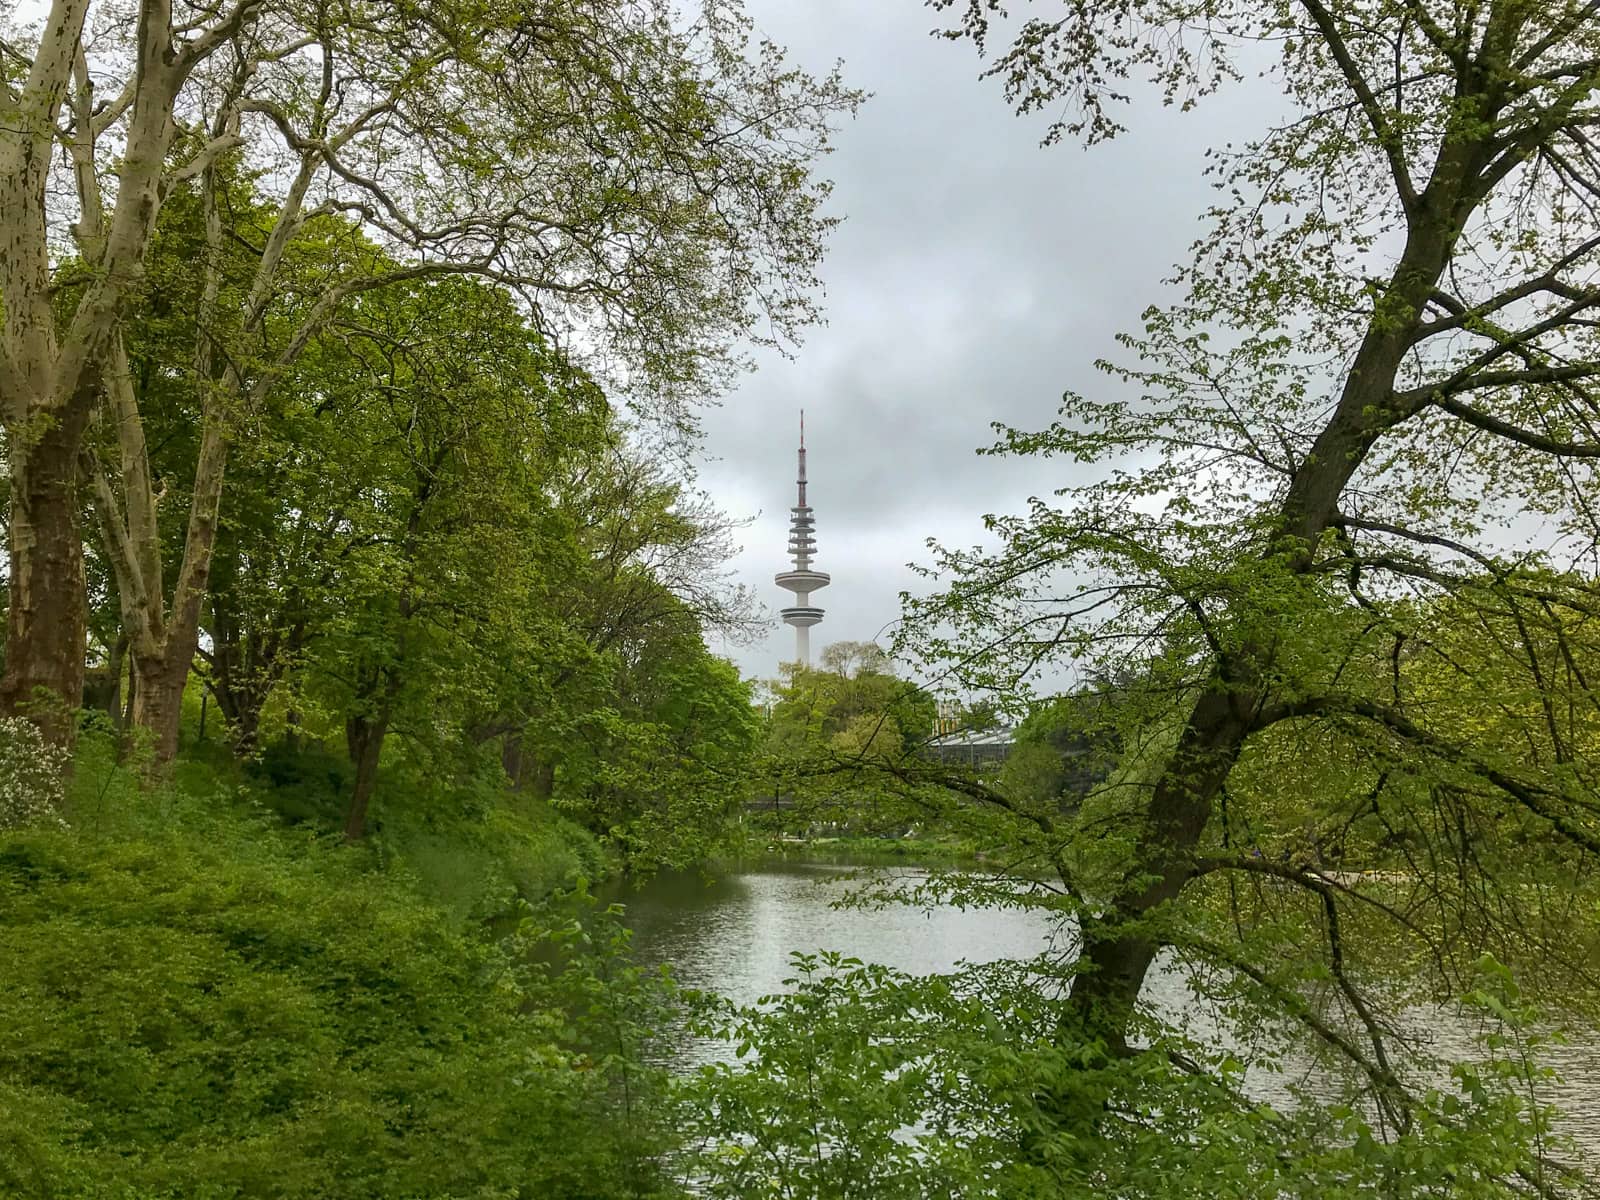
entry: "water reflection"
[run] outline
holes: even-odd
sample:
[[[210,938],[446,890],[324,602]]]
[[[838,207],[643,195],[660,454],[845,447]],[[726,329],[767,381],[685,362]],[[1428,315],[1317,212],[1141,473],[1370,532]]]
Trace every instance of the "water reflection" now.
[[[871,910],[833,906],[860,880],[860,869],[834,864],[781,862],[746,868],[713,878],[691,873],[657,875],[642,891],[619,893],[616,898],[626,905],[639,956],[647,964],[669,963],[681,984],[716,991],[743,1004],[778,990],[790,973],[790,953],[831,949],[918,975],[949,970],[960,961],[981,962],[1038,955],[1052,931],[1048,915],[1034,911],[961,910],[945,904],[927,910],[903,904]],[[917,869],[871,869],[872,878],[914,881],[927,876]]]
[[[647,965],[669,964],[680,984],[714,991],[745,1005],[783,988],[793,951],[833,950],[914,974],[949,972],[960,963],[1034,957],[1063,933],[1047,912],[1023,909],[960,909],[946,903],[928,908],[902,904],[881,908],[837,907],[837,902],[866,879],[914,882],[927,876],[917,868],[858,868],[834,864],[786,861],[748,865],[716,874],[674,873],[660,874],[639,890],[621,889],[611,897],[626,905],[638,957]],[[1600,1152],[1600,1056],[1588,1041],[1552,1048],[1546,1060],[1559,1073],[1544,1097],[1566,1111],[1566,1128],[1591,1154]],[[1145,987],[1144,1002],[1169,1019],[1184,1019],[1197,1037],[1219,1036],[1220,1025],[1213,1015],[1197,1008],[1184,975],[1169,963],[1158,963]],[[1444,1007],[1412,1013],[1412,1032],[1447,1059],[1472,1056],[1477,1027],[1471,1019]],[[1263,1100],[1285,1102],[1292,1087],[1315,1095],[1331,1091],[1309,1059],[1285,1062],[1279,1071],[1250,1070],[1246,1086]],[[683,1037],[673,1057],[684,1065],[732,1057],[726,1044]]]

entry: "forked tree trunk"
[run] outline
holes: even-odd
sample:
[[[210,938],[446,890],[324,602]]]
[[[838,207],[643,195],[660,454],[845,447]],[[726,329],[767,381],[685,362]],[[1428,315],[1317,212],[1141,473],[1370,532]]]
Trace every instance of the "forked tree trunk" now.
[[[77,519],[78,448],[85,427],[88,404],[75,401],[36,431],[12,431],[9,441],[12,462],[9,537],[9,603],[6,664],[0,680],[0,710],[29,717],[57,744],[70,745],[75,731],[75,711],[82,703],[87,643],[86,589],[82,545]]]
[[[223,421],[208,413],[203,424],[184,553],[169,609],[164,597],[163,560],[154,488],[138,408],[125,353],[119,341],[112,346],[111,405],[118,418],[124,495],[120,500],[100,463],[94,463],[95,493],[105,547],[117,579],[119,600],[140,684],[131,711],[133,724],[148,733],[158,767],[171,762],[178,748],[184,688],[198,648],[200,617],[206,595],[219,515],[228,446]]]
[[[166,654],[159,656],[140,656],[134,661],[139,683],[132,710],[133,726],[148,731],[157,765],[169,764],[177,754],[180,736],[183,696],[196,645],[195,639],[191,637],[185,645],[170,645]]]

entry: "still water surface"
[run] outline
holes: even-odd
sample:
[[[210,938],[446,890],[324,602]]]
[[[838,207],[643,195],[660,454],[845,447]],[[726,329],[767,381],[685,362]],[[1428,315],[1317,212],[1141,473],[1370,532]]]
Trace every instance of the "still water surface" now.
[[[861,868],[814,862],[767,861],[707,874],[666,872],[642,887],[615,895],[626,906],[637,954],[645,965],[669,964],[679,983],[716,992],[742,1004],[781,990],[793,972],[788,957],[796,951],[832,950],[914,974],[948,972],[960,963],[1034,957],[1062,934],[1046,913],[1030,910],[964,910],[951,906],[835,907],[837,900],[864,878],[920,878],[918,868]],[[1587,1040],[1552,1049],[1549,1061],[1561,1077],[1549,1086],[1548,1097],[1567,1113],[1564,1125],[1591,1157],[1600,1153],[1600,1052]],[[1205,1035],[1217,1028],[1192,1009],[1193,1000],[1176,970],[1156,970],[1147,983],[1143,1001],[1172,1018],[1186,1014],[1195,1033]],[[1416,1034],[1431,1038],[1438,1053],[1451,1057],[1470,1056],[1476,1025],[1456,1012],[1437,1010],[1415,1015]],[[1246,1086],[1262,1099],[1283,1101],[1289,1084],[1317,1093],[1318,1081],[1311,1069],[1292,1069],[1281,1075],[1252,1069]],[[684,1065],[732,1056],[728,1046],[684,1037],[674,1056]]]

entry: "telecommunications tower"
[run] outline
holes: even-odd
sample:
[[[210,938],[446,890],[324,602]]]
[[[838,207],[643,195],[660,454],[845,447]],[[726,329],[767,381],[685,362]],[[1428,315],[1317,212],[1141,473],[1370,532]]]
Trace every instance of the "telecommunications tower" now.
[[[791,511],[791,524],[788,547],[794,562],[794,569],[776,574],[775,581],[778,586],[795,593],[795,605],[781,609],[782,620],[796,629],[796,659],[803,668],[810,666],[809,630],[823,619],[824,609],[810,605],[810,593],[829,585],[830,575],[812,569],[811,560],[816,548],[813,532],[814,518],[806,497],[806,451],[804,445],[804,418],[802,409],[798,458],[798,501]]]

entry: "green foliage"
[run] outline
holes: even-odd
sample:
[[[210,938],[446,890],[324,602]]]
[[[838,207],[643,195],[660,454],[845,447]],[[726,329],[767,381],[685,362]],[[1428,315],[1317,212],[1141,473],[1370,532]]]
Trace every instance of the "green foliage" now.
[[[681,630],[676,638],[651,646],[652,656],[619,690],[617,707],[577,714],[572,722],[575,741],[560,754],[561,773],[556,790],[556,805],[606,836],[636,868],[686,867],[705,858],[718,847],[731,814],[748,796],[751,764],[760,732],[748,687],[731,664],[706,652],[697,631]]]
[[[525,903],[537,903],[558,890],[569,889],[603,877],[612,865],[591,833],[537,800],[509,795],[503,781],[486,771],[450,782],[431,778],[424,772],[398,763],[385,783],[394,795],[373,838],[376,854],[414,876],[422,892],[459,924],[504,918]]]
[[[465,936],[401,876],[371,872],[368,856],[240,814],[227,782],[150,792],[101,780],[101,799],[115,804],[98,837],[87,822],[72,832],[7,833],[0,844],[0,1085],[0,1192],[17,1198],[75,1196],[125,1200],[189,1197],[631,1197],[652,1194],[658,1110],[645,1101],[653,1078],[634,1058],[637,1042],[596,1044],[570,1013],[603,1002],[624,1018],[646,999],[642,981],[615,992],[601,975],[619,973],[604,945],[557,976],[528,973],[510,950]],[[621,1114],[613,1095],[625,1085],[634,1107]]]
[[[561,807],[640,864],[691,861],[705,853],[724,819],[752,732],[743,685],[706,650],[702,625],[726,628],[744,619],[742,597],[722,590],[725,520],[649,460],[592,382],[554,351],[501,291],[465,279],[395,286],[360,298],[302,352],[254,442],[236,448],[230,514],[219,543],[208,676],[242,752],[268,741],[259,769],[276,779],[273,798],[297,819],[324,819],[323,780],[340,789],[351,835],[411,818],[422,796],[441,796],[445,822],[483,772],[493,750],[518,788]],[[344,742],[350,769],[300,756],[306,779],[280,779],[277,742]],[[338,249],[337,229],[304,238],[301,253]],[[433,838],[430,860],[447,853]]]
[[[1593,1024],[1600,840],[1595,713],[1600,713],[1593,394],[1600,377],[1592,175],[1553,166],[1585,151],[1600,105],[1600,20],[1584,3],[1224,1],[1197,9],[1183,0],[1092,0],[1002,21],[984,0],[936,0],[949,37],[974,41],[1018,110],[1055,114],[1046,140],[1111,138],[1138,83],[1180,108],[1257,74],[1272,82],[1253,129],[1205,155],[1216,197],[1167,294],[1103,361],[1106,387],[1065,397],[1058,419],[1043,430],[1000,429],[992,454],[1049,457],[1070,465],[1059,490],[987,520],[984,547],[939,549],[927,570],[941,591],[910,600],[897,652],[1019,711],[1044,679],[1114,679],[1094,722],[1118,759],[1077,805],[1063,805],[1043,710],[998,786],[953,779],[947,805],[1052,869],[1081,941],[1061,1042],[1099,1043],[1137,1065],[1169,1030],[1145,1027],[1143,984],[1174,957],[1194,967],[1196,999],[1219,1007],[1234,1029],[1293,1027],[1327,1072],[1348,1078],[1382,1120],[1366,1131],[1326,1115],[1348,1142],[1309,1152],[1356,1188],[1382,1180],[1384,1194],[1497,1194],[1520,1168],[1538,1190],[1540,1165],[1500,1141],[1511,1112],[1458,1075],[1485,1120],[1463,1133],[1440,1096],[1416,1085],[1417,1048],[1396,1033],[1408,1006],[1472,992],[1484,953],[1507,965],[1548,1008]],[[1186,1146],[1185,1180],[1205,1181],[1203,1148]],[[1263,1189],[1275,1178],[1265,1156],[1243,1147]]]
[[[244,764],[247,776],[258,781],[263,802],[288,823],[306,823],[324,831],[336,828],[348,798],[353,772],[347,757],[327,750],[321,743],[298,744],[279,739],[267,744]]]
[[[871,768],[893,770],[916,756],[935,729],[938,702],[914,682],[898,677],[883,650],[872,643],[843,642],[824,648],[819,669],[786,664],[784,677],[767,685],[769,698],[763,788],[766,795],[776,794],[793,808],[770,819],[757,811],[760,820],[785,832],[800,832],[819,823],[873,835],[903,832],[916,818],[884,789]]]
[[[1522,1175],[1554,1187],[1573,1182],[1548,1167],[1551,1113],[1528,1100],[1528,1085],[1542,1074],[1531,1063],[1530,1018],[1503,968],[1486,961],[1482,985],[1466,1001],[1487,1023],[1480,1061],[1453,1065],[1447,1082],[1420,1087],[1415,1118],[1403,1131],[1383,1130],[1356,1100],[1302,1097],[1293,1112],[1276,1112],[1251,1098],[1239,1060],[1153,1027],[1148,1052],[1124,1059],[1071,1037],[1059,959],[964,968],[948,976],[912,977],[830,953],[794,956],[790,991],[745,1008],[703,998],[697,1027],[736,1046],[736,1061],[704,1065],[679,1086],[692,1152],[679,1168],[705,1195],[742,1200],[761,1196],[950,1198],[1090,1196],[1156,1200],[1280,1197],[1508,1197],[1522,1193]]]

